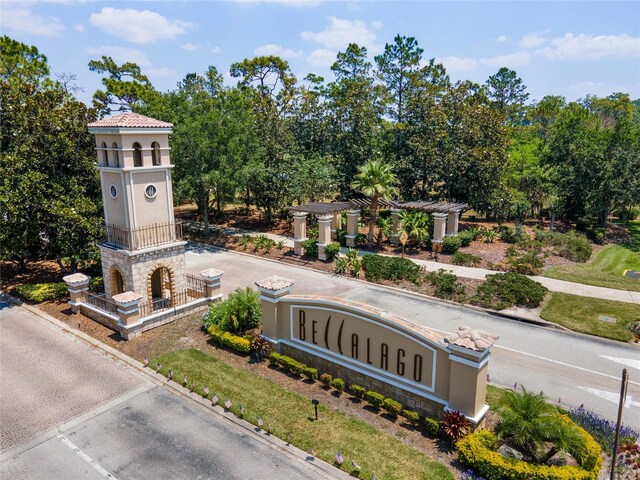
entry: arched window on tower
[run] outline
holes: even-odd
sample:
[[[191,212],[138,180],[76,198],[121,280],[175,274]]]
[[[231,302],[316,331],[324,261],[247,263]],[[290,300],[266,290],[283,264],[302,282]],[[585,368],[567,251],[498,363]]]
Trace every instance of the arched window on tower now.
[[[142,155],[142,148],[140,144],[136,142],[133,145],[133,147],[134,167],[141,167],[143,166]]]
[[[161,165],[161,157],[160,146],[158,142],[153,142],[151,146],[152,148],[152,163],[154,166],[157,165]]]
[[[112,143],[113,155],[114,159],[115,167],[120,167],[120,164],[118,146],[116,142]]]
[[[109,166],[109,164],[107,146],[105,142],[102,142],[101,146],[103,158],[104,166]]]

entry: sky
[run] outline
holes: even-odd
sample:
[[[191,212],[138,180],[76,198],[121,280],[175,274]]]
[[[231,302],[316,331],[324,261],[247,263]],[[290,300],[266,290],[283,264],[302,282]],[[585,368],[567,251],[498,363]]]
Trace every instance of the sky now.
[[[353,42],[366,46],[372,61],[397,34],[415,37],[423,51],[423,62],[433,58],[444,64],[452,80],[471,80],[482,84],[503,66],[515,70],[526,85],[532,102],[550,94],[565,96],[570,102],[590,94],[605,96],[617,92],[629,93],[632,99],[640,98],[640,2],[519,1],[485,2],[264,0],[195,1],[108,1],[74,0],[23,1],[0,0],[0,27],[2,34],[36,47],[47,57],[53,74],[73,74],[84,91],[77,94],[80,99],[89,103],[94,91],[101,87],[101,76],[88,70],[88,61],[107,55],[119,63],[129,61],[137,63],[159,91],[171,90],[189,72],[203,73],[211,64],[223,73],[228,84],[237,82],[228,74],[231,63],[261,55],[277,55],[288,61],[294,74],[300,81],[310,72],[332,80],[331,66],[337,53]]]

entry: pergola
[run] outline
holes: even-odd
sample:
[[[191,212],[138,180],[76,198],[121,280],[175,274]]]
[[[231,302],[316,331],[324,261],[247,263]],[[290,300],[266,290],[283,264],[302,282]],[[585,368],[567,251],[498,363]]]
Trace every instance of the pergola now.
[[[355,240],[358,234],[358,221],[361,209],[370,207],[370,198],[336,202],[317,202],[301,205],[287,207],[293,216],[294,226],[294,251],[298,256],[303,254],[303,242],[307,240],[306,235],[306,221],[308,213],[316,216],[318,223],[319,230],[318,247],[318,259],[326,260],[325,246],[333,240],[337,240],[337,231],[342,225],[342,212],[346,212],[347,220],[347,227],[346,244],[350,247],[355,246]],[[445,236],[452,236],[458,234],[458,225],[460,213],[468,208],[467,204],[455,202],[426,201],[396,202],[380,199],[378,205],[391,211],[393,226],[390,240],[392,244],[399,244],[399,228],[400,220],[399,215],[402,210],[416,210],[431,213],[434,221],[434,229],[432,243],[441,243]]]

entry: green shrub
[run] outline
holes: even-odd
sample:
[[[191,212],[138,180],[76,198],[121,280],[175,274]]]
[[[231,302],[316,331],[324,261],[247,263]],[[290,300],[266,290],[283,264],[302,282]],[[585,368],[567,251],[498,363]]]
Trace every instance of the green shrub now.
[[[492,243],[497,239],[498,235],[498,234],[495,230],[483,229],[479,235],[482,237],[485,243]]]
[[[246,250],[248,246],[249,245],[253,243],[253,237],[245,234],[240,237],[240,243],[244,251],[245,250]]]
[[[542,271],[543,266],[544,268],[544,263],[536,253],[524,253],[519,255],[513,255],[507,256],[503,263],[506,271],[525,275],[539,275]]]
[[[494,433],[488,430],[481,430],[469,435],[457,442],[458,457],[462,463],[472,468],[479,474],[486,478],[510,480],[597,480],[602,464],[601,451],[600,447],[587,432],[578,426],[578,430],[584,439],[582,448],[583,452],[574,451],[569,453],[582,459],[582,468],[574,466],[556,466],[538,465],[507,458],[496,451],[497,439]]]
[[[321,375],[320,375],[319,379],[325,388],[329,389],[334,378],[329,374],[325,373]]]
[[[352,276],[358,276],[362,267],[362,257],[360,257],[357,250],[349,248],[344,257],[340,257],[336,258],[335,269],[335,273],[341,275],[348,274]]]
[[[424,420],[424,424],[425,430],[429,435],[434,436],[434,437],[438,435],[440,427],[439,421],[435,419],[428,417],[427,416]]]
[[[442,243],[442,252],[452,254],[456,253],[462,245],[462,241],[457,234],[456,236],[449,236],[445,237]]]
[[[366,392],[365,388],[359,385],[355,384],[351,384],[348,389],[350,394],[354,397],[359,400],[363,399]]]
[[[96,276],[98,277],[93,277],[89,280],[89,284],[88,285],[89,291],[96,292],[103,292],[104,290],[104,284],[103,277],[101,276]]]
[[[592,247],[588,240],[585,236],[575,232],[568,232],[568,233],[555,237],[554,241],[558,255],[576,262],[586,262],[590,257],[592,253]]]
[[[417,283],[419,280],[422,267],[409,259],[371,254],[365,254],[362,258],[366,279],[373,282],[384,280],[394,281],[396,282],[405,280]]]
[[[343,392],[345,388],[345,384],[344,380],[341,379],[336,377],[331,381],[331,385],[339,394]]]
[[[478,266],[481,262],[481,257],[473,255],[468,253],[456,252],[452,258],[452,262],[454,265],[469,266],[474,267]]]
[[[476,233],[472,230],[463,230],[456,236],[459,238],[462,247],[468,247],[475,238]]]
[[[376,392],[371,391],[367,391],[365,395],[365,399],[370,406],[376,410],[380,410],[384,404],[384,396]]]
[[[328,260],[333,260],[338,254],[340,250],[340,244],[336,242],[332,242],[328,244],[327,244],[325,248],[325,253],[327,257]]]
[[[402,405],[398,402],[390,398],[385,398],[384,400],[383,407],[387,414],[396,419],[402,410]]]
[[[20,285],[16,287],[16,293],[21,297],[26,300],[39,303],[40,302],[62,298],[68,295],[68,288],[66,282],[51,282],[49,283],[32,283]]]
[[[313,257],[317,257],[318,254],[317,239],[313,238],[310,238],[305,241],[302,244],[304,251],[305,255]]]
[[[486,308],[501,310],[515,305],[527,308],[535,308],[539,306],[548,290],[539,283],[532,280],[525,276],[515,273],[500,273],[486,276],[486,281],[479,286],[476,291],[476,295],[471,299],[471,303]]]
[[[270,366],[275,367],[279,367],[281,366],[280,359],[283,356],[276,352],[271,352],[269,356],[269,360]]]
[[[302,368],[302,375],[310,381],[314,381],[318,379],[318,369],[306,366]]]
[[[418,413],[418,412],[413,411],[404,409],[401,412],[401,414],[409,423],[415,427],[419,425],[420,421],[420,417]]]
[[[230,294],[225,300],[211,304],[208,311],[202,318],[203,328],[208,329],[211,325],[215,325],[222,330],[234,333],[243,333],[248,330],[259,326],[262,314],[261,305],[258,292],[248,287],[244,289],[239,288]]]
[[[521,240],[522,234],[518,235],[515,228],[511,227],[503,226],[499,228],[498,232],[500,239],[506,243],[513,244]]]
[[[299,376],[307,366],[290,357],[282,355],[280,361],[283,369],[291,374],[295,376]]]
[[[603,228],[589,228],[586,232],[588,238],[597,244],[602,245],[606,242],[606,230]]]
[[[231,334],[231,333],[224,331],[215,325],[211,325],[207,330],[213,340],[220,345],[231,349],[242,354],[249,354],[251,350],[251,341],[247,338]]]
[[[437,271],[431,272],[426,276],[427,280],[435,287],[434,295],[440,298],[444,298],[448,299],[453,298],[460,298],[465,296],[465,286],[457,282],[457,276],[450,271],[446,271],[443,269],[438,269]]]

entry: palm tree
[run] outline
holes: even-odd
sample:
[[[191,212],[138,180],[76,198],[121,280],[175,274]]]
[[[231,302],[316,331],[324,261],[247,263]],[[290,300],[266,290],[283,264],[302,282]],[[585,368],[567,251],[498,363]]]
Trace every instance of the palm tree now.
[[[360,167],[351,185],[352,188],[359,191],[366,196],[370,198],[370,213],[369,230],[367,240],[368,249],[371,249],[373,244],[373,238],[379,206],[380,199],[388,199],[398,195],[398,188],[397,190],[398,179],[393,173],[390,165],[384,164],[379,160],[370,160]]]
[[[426,241],[429,237],[430,225],[429,218],[425,212],[405,211],[401,215],[402,228],[413,241],[416,247],[422,242]]]

